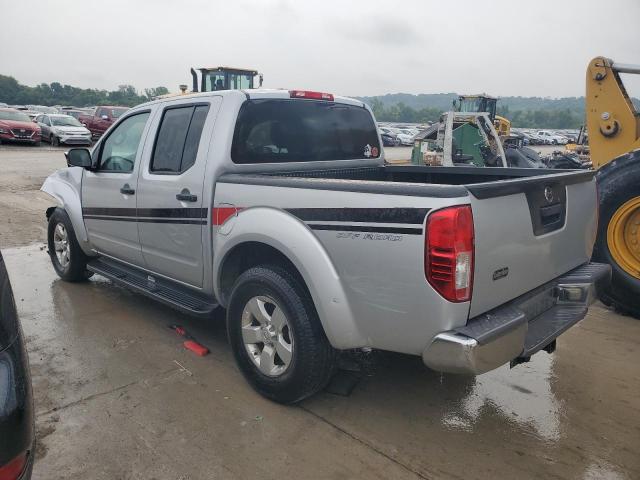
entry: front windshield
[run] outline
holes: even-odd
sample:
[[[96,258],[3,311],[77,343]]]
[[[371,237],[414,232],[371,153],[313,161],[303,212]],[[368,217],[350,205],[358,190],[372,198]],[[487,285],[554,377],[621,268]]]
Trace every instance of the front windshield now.
[[[66,126],[81,127],[82,125],[78,120],[71,116],[51,116],[51,121],[54,126]]]
[[[118,118],[127,111],[128,111],[128,108],[115,108],[111,109],[111,116],[114,118]]]
[[[25,122],[30,122],[31,120],[28,115],[17,111],[5,110],[0,110],[0,120],[20,121]]]

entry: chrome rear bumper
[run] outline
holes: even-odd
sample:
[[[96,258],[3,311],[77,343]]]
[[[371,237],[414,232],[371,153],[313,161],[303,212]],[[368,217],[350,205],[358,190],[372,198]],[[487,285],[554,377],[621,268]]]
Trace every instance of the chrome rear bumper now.
[[[557,337],[584,317],[590,304],[597,300],[597,290],[610,282],[611,270],[609,265],[588,263],[508,303],[468,321],[466,326],[437,334],[423,353],[423,361],[430,368],[441,372],[468,374],[480,374],[512,361],[525,361],[533,354],[552,345]]]

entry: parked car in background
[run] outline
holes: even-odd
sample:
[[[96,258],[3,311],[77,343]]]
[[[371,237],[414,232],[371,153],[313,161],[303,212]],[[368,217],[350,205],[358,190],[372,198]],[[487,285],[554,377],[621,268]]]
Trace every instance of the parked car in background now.
[[[414,135],[413,135],[409,132],[405,130],[398,129],[394,129],[393,132],[397,136],[400,141],[400,144],[404,146],[412,146],[413,144]]]
[[[27,105],[28,109],[31,111],[42,113],[55,114],[59,113],[58,109],[54,107],[39,105]]]
[[[526,132],[530,139],[530,143],[534,145],[544,145],[544,144],[549,142],[550,140],[543,137],[534,132],[528,131],[530,132]]]
[[[61,144],[76,145],[90,145],[92,141],[92,133],[73,116],[61,114],[53,114],[49,115],[45,114],[37,116],[36,120],[41,129],[41,138],[49,143],[53,146],[57,146]]]
[[[564,145],[568,143],[567,138],[548,131],[538,131],[537,134],[544,139],[545,139],[545,143],[553,145]]]
[[[379,127],[379,132],[380,130],[381,135],[385,135],[386,139],[387,142],[393,142],[388,144],[384,143],[385,139],[383,139],[384,146],[399,146],[401,142],[396,133],[392,132],[390,128],[386,127]]]
[[[399,144],[399,139],[394,135],[390,133],[386,133],[381,131],[380,133],[381,139],[383,143],[383,146],[398,146]]]
[[[10,108],[0,108],[0,143],[9,142],[39,144],[41,140],[41,130],[39,126],[32,121],[28,115],[23,112]]]
[[[0,480],[30,480],[34,459],[34,448],[35,440],[33,402],[29,364],[8,274],[0,251]]]
[[[78,119],[91,133],[94,138],[98,138],[123,114],[129,109],[128,107],[108,106],[97,106],[93,114],[89,115],[81,115]]]
[[[0,102],[0,108],[4,108],[8,107],[8,104],[4,103],[5,102]]]
[[[89,113],[88,111],[79,109],[64,109],[63,108],[62,113],[66,115],[69,115],[79,120],[80,116],[84,115],[88,115]]]

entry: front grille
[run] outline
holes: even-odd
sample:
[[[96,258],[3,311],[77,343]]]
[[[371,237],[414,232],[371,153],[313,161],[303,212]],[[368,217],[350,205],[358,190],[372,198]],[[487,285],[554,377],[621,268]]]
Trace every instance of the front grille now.
[[[13,135],[17,138],[30,138],[34,135],[35,131],[34,130],[22,129],[12,129],[11,131]]]

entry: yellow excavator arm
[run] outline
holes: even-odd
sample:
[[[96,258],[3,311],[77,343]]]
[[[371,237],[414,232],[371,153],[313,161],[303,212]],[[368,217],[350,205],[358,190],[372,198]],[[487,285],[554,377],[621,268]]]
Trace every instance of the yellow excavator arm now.
[[[620,64],[604,57],[596,57],[589,64],[586,76],[586,88],[585,109],[590,150],[593,166],[596,170],[617,157],[640,147],[640,117],[633,104],[626,90],[620,77],[620,73],[640,74],[640,65],[634,65]]]

